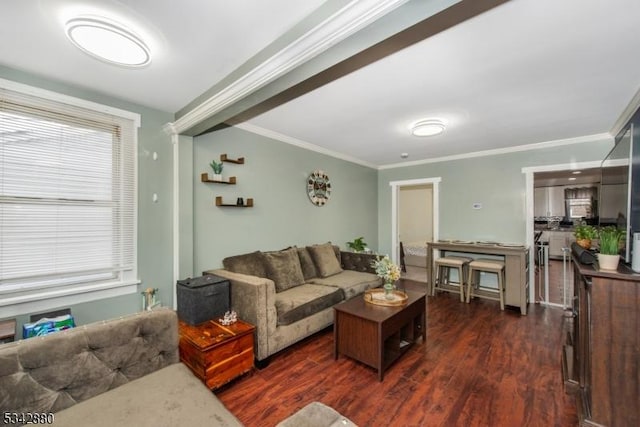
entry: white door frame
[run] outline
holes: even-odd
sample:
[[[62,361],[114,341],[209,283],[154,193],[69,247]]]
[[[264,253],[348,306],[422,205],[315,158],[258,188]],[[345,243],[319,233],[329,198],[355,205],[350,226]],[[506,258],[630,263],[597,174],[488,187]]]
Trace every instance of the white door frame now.
[[[529,249],[529,265],[534,267],[535,263],[534,230],[534,173],[539,172],[545,172],[594,168],[600,168],[602,161],[584,161],[586,162],[571,163],[541,166],[525,167],[520,170],[525,174],[525,210],[526,216],[525,220],[526,236],[526,244]],[[529,268],[529,299],[530,303],[535,303],[535,268]]]
[[[399,195],[400,187],[432,184],[433,203],[432,207],[433,225],[433,240],[437,241],[439,237],[439,184],[443,178],[434,176],[433,178],[426,178],[388,182],[392,189],[391,224],[391,243],[392,245],[391,258],[394,263],[398,263],[399,242],[398,235],[398,219]]]

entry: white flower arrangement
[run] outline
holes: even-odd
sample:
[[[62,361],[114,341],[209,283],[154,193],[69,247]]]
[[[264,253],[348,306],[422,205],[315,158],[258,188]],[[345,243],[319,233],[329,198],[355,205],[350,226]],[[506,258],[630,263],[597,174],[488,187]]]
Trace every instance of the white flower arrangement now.
[[[401,273],[400,267],[391,261],[388,256],[381,257],[383,258],[378,257],[372,264],[375,269],[376,275],[380,277],[387,283],[392,283],[400,279]]]

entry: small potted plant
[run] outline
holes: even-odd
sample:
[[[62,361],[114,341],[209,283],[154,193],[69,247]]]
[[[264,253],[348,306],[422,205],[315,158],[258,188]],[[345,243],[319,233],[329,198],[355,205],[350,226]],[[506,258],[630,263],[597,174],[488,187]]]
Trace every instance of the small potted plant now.
[[[591,249],[592,240],[597,238],[597,231],[595,227],[588,225],[583,224],[576,226],[574,230],[574,234],[576,238],[576,243],[583,248],[587,250]]]
[[[613,226],[608,226],[599,230],[599,244],[598,263],[601,270],[617,270],[620,256],[619,253],[621,241],[624,239],[624,231]]]
[[[358,253],[359,252],[365,252],[367,248],[367,244],[364,242],[364,238],[363,237],[359,237],[350,242],[346,242],[347,246],[354,252]]]
[[[210,165],[213,170],[213,180],[216,181],[221,181],[223,180],[222,176],[223,164],[221,160],[221,162],[217,162],[213,159],[210,164]]]

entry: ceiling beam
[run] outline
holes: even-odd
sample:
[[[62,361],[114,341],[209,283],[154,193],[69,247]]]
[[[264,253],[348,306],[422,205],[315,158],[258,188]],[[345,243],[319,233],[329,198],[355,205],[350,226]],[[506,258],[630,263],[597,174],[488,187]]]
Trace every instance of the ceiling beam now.
[[[215,130],[226,124],[239,124],[263,112],[267,111],[396,52],[430,37],[508,1],[508,0],[441,0],[432,2],[410,1],[381,17],[323,52],[291,69],[226,106],[207,114],[202,114],[202,99],[197,100],[176,114],[175,130],[186,135],[194,136]],[[246,73],[252,70],[241,70]]]
[[[401,50],[441,32],[508,1],[509,0],[464,0],[399,32],[384,40],[326,69],[299,83],[294,85],[224,121],[231,125],[241,123],[320,87]],[[214,123],[217,118],[213,117]]]

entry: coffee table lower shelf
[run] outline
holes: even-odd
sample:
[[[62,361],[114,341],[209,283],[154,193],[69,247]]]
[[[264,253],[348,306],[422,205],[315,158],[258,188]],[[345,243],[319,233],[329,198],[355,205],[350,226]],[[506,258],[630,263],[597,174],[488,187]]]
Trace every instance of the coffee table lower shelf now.
[[[334,307],[334,358],[341,354],[359,361],[377,370],[379,382],[383,380],[386,369],[407,351],[419,337],[426,343],[426,293],[407,291],[408,301],[405,306],[397,307],[379,306],[366,303],[363,298],[356,297]]]

